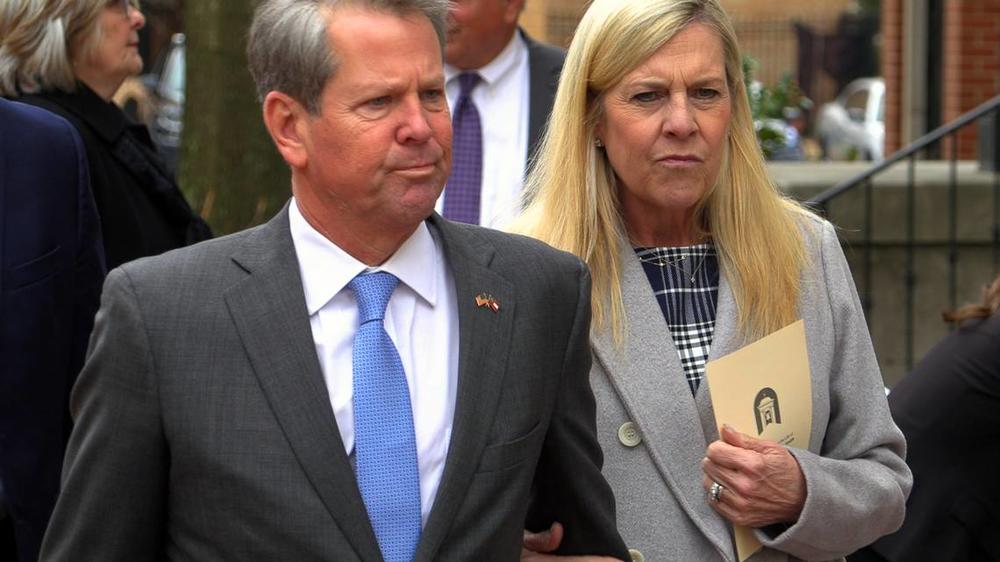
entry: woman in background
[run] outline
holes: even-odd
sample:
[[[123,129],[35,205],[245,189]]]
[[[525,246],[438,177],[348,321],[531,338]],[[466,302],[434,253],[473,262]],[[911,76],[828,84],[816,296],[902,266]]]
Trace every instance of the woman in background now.
[[[986,289],[982,304],[970,304],[945,315],[945,320],[958,326],[935,346],[912,371],[895,386],[889,396],[890,410],[908,442],[908,463],[914,474],[914,486],[907,503],[907,517],[901,529],[850,557],[851,562],[872,561],[946,560],[951,561],[1000,561],[1000,483],[997,478],[1000,468],[1000,313],[1000,277]]]
[[[0,12],[0,17],[11,19],[0,24],[7,31],[0,57],[0,95],[47,109],[69,120],[77,128],[86,149],[92,189],[100,217],[108,269],[127,261],[160,253],[212,237],[206,222],[194,214],[156,152],[145,127],[131,122],[122,110],[111,102],[112,96],[126,78],[140,74],[143,64],[138,51],[138,31],[146,22],[135,0],[4,0],[13,3]]]
[[[591,379],[597,401],[597,426],[605,456],[604,473],[616,494],[619,528],[635,560],[735,560],[732,523],[752,527],[763,546],[751,560],[838,559],[900,526],[912,477],[903,460],[905,444],[889,413],[879,371],[854,285],[833,226],[780,195],[770,182],[753,129],[735,34],[717,0],[595,0],[584,15],[569,49],[546,136],[528,183],[529,204],[516,229],[581,257],[593,272],[594,358]],[[800,319],[804,319],[811,373],[813,423],[810,437],[802,448],[791,448],[726,429],[719,434],[703,373],[707,359],[718,358]],[[534,536],[525,544],[539,552],[556,541]]]

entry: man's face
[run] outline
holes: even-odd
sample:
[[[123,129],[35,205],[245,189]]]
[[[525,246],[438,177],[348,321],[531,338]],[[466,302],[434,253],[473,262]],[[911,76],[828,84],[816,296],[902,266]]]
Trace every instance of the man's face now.
[[[302,136],[306,160],[296,185],[296,197],[306,206],[305,213],[334,228],[355,229],[354,234],[411,231],[431,214],[451,168],[451,132],[449,112],[445,97],[440,45],[429,19],[417,13],[406,17],[354,7],[342,7],[333,11],[327,34],[340,66],[325,86],[320,102],[320,114],[306,119]]]
[[[483,67],[495,58],[508,43],[516,27],[519,14],[525,0],[453,0],[450,8],[445,59],[449,64],[463,70],[473,70]]]

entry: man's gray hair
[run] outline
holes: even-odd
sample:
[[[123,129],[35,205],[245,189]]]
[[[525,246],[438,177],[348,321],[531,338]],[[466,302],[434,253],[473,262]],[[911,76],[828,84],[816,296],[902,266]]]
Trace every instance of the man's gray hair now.
[[[249,35],[247,50],[250,70],[261,102],[270,91],[280,91],[301,102],[312,115],[320,114],[320,98],[325,85],[337,70],[338,60],[327,39],[328,10],[342,6],[353,6],[397,14],[403,17],[409,17],[414,15],[427,17],[436,32],[442,52],[445,44],[446,20],[449,0],[265,0],[256,11]]]

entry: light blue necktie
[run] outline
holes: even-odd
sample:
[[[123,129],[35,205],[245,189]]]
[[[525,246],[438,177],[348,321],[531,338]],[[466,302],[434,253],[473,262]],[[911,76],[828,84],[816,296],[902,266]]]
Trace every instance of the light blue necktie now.
[[[347,286],[355,292],[359,313],[359,326],[353,344],[353,403],[355,426],[356,469],[358,485],[385,562],[412,562],[421,533],[421,513],[419,475],[412,412],[406,376],[397,350],[384,328],[383,320],[387,303],[398,282],[396,276],[383,272],[357,275]]]

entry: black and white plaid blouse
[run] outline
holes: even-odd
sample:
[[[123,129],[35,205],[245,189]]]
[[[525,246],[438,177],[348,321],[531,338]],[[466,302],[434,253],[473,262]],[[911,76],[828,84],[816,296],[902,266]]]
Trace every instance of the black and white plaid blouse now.
[[[678,352],[691,393],[695,393],[703,376],[714,332],[719,278],[719,267],[714,244],[706,243],[697,245],[680,247],[634,248],[657,299]]]

